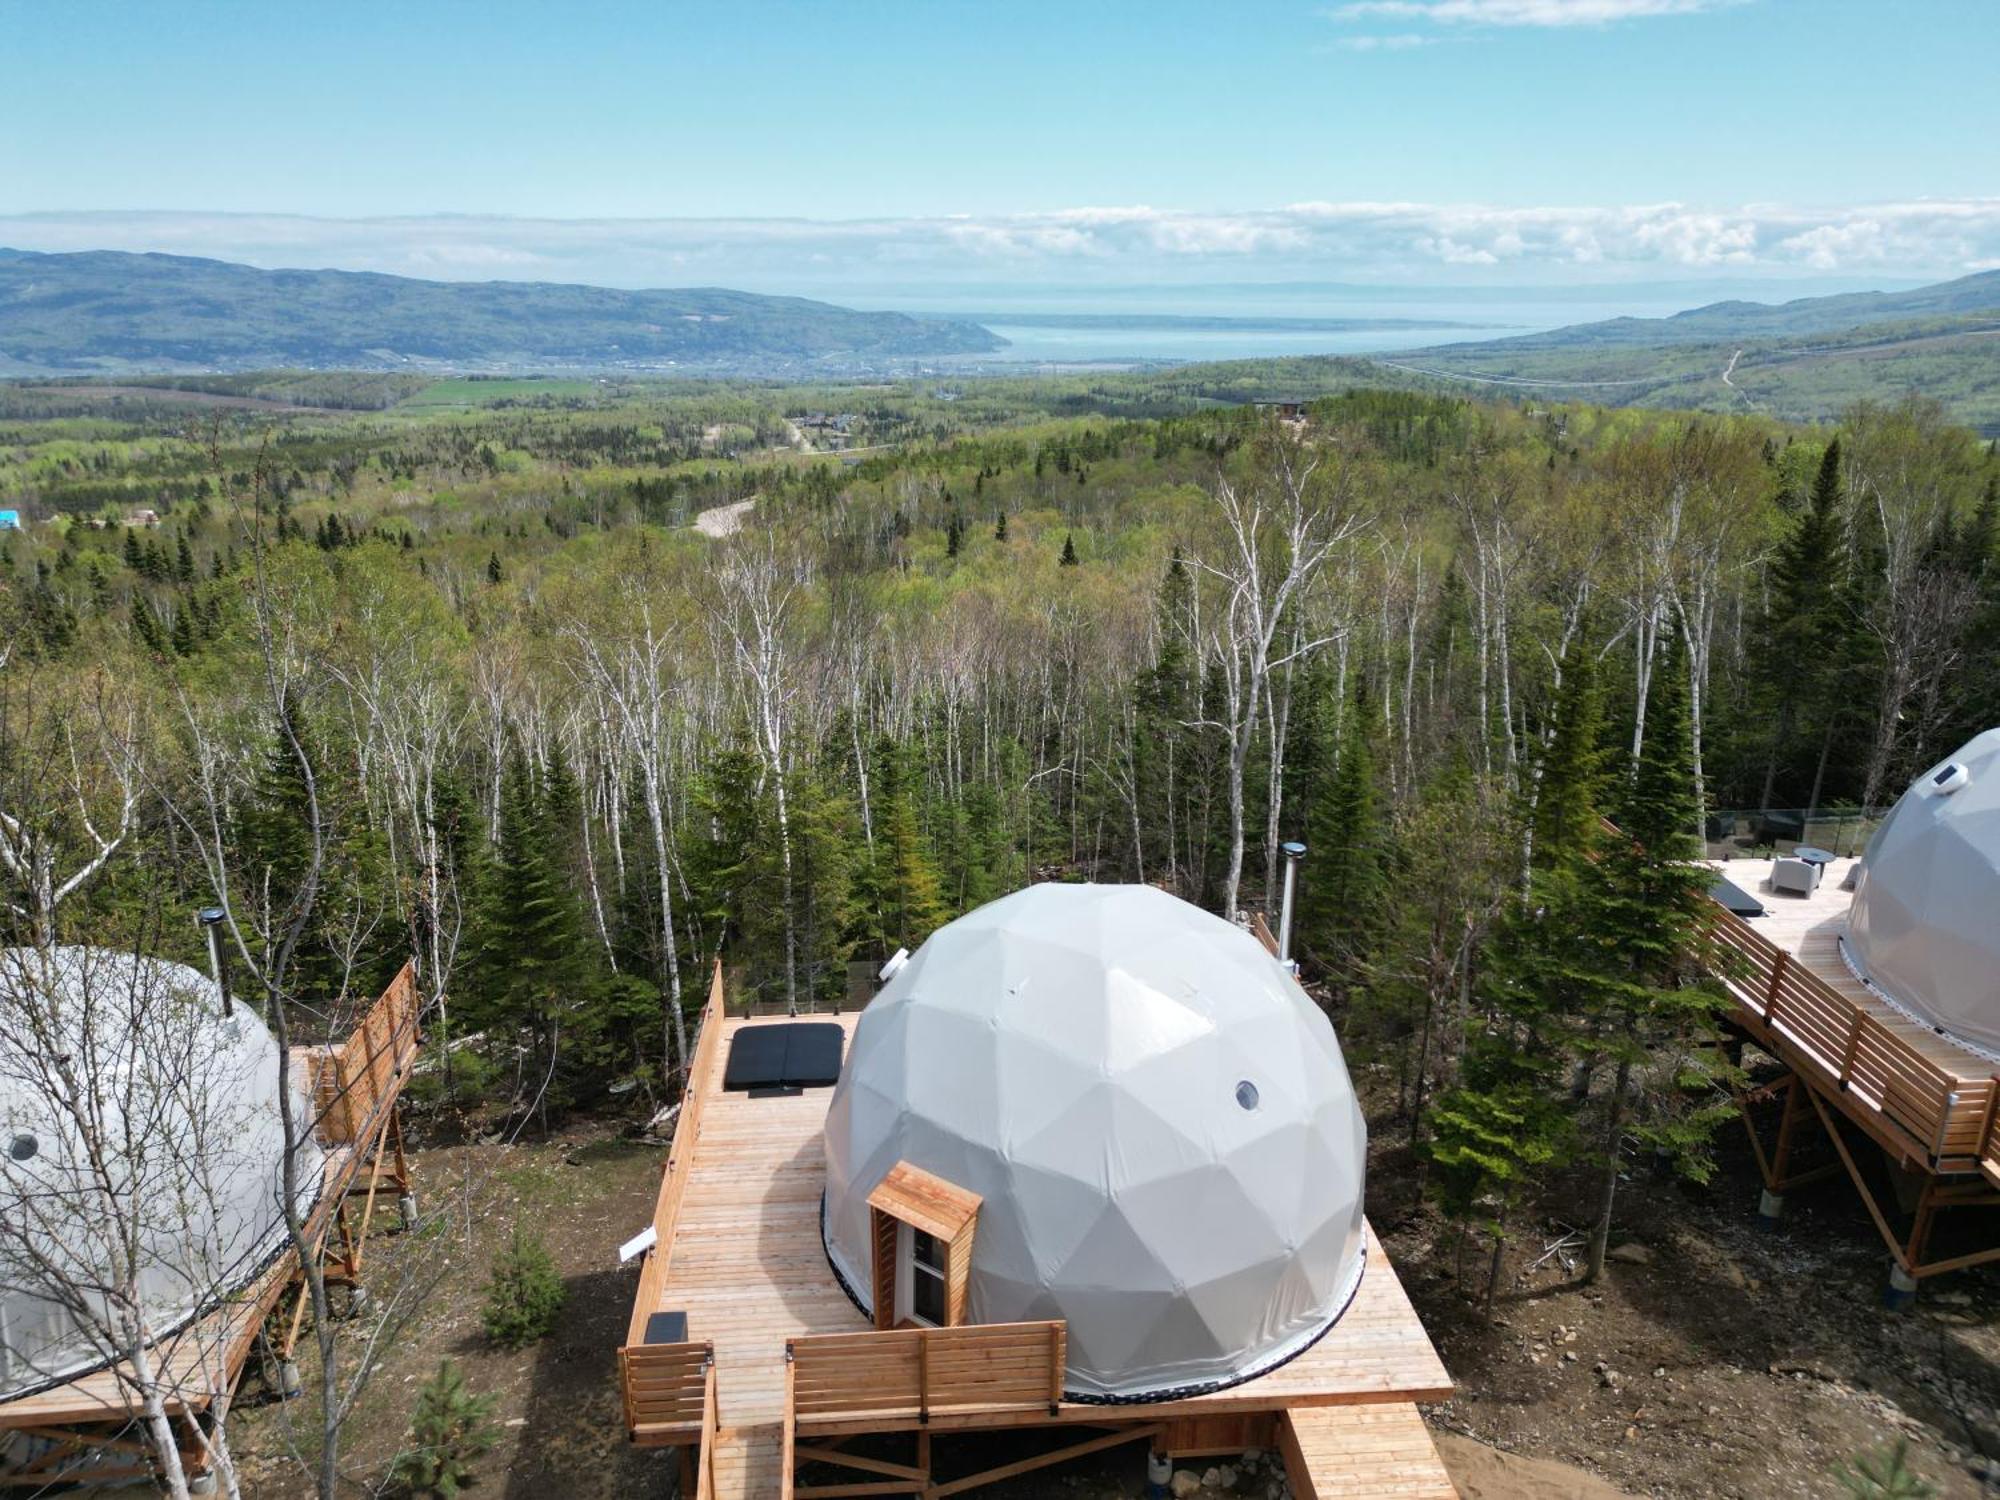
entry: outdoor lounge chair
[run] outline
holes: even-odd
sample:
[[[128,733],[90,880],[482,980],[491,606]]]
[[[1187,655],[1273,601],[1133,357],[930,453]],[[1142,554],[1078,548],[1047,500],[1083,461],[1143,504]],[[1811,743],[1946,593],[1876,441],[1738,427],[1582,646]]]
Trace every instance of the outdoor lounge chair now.
[[[1786,857],[1775,860],[1770,877],[1773,891],[1808,896],[1817,888],[1821,874],[1820,867],[1804,860]]]

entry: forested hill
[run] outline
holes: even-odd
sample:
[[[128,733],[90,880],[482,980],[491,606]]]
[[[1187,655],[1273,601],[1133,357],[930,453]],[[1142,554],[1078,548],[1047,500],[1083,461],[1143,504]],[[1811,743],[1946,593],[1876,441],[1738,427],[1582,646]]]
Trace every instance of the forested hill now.
[[[1722,301],[1660,319],[1620,318],[1507,339],[1436,347],[1382,357],[1381,366],[1461,382],[1469,389],[1516,389],[1559,398],[1583,398],[1614,405],[1750,411],[1798,422],[1835,420],[1858,401],[1890,402],[1915,392],[1940,402],[1952,417],[1990,436],[2000,435],[2000,270],[1909,291],[1818,297],[1777,304]]]
[[[1738,338],[1788,338],[1846,332],[1866,326],[1908,320],[1947,318],[1983,313],[2000,316],[2000,271],[1989,271],[1934,285],[1894,293],[1870,292],[1806,298],[1775,304],[1733,300],[1704,305],[1663,318],[1619,318],[1564,327],[1542,333],[1491,342],[1515,349],[1603,347],[1697,343]]]
[[[703,373],[858,372],[899,357],[990,352],[1006,342],[975,324],[854,310],[805,299],[706,288],[632,291],[580,285],[517,282],[449,283],[335,270],[267,270],[210,259],[103,251],[45,254],[0,249],[0,374],[321,368],[691,369]]]

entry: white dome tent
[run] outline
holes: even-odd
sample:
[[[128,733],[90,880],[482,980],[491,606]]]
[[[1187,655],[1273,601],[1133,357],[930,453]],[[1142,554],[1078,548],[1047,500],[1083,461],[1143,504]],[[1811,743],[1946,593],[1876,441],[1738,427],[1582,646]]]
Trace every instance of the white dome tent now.
[[[120,1352],[108,1284],[134,1287],[146,1338],[155,1343],[182,1329],[254,1278],[286,1245],[282,1200],[283,1126],[279,1111],[277,1046],[257,1014],[239,1003],[225,1017],[215,983],[183,965],[94,948],[0,949],[0,1400],[11,1399],[111,1364]],[[299,1209],[308,1211],[321,1191],[322,1155],[311,1134],[312,1097],[296,1087]]]
[[[979,1199],[965,1295],[971,1323],[1066,1320],[1069,1397],[1089,1401],[1149,1401],[1237,1383],[1276,1366],[1311,1345],[1343,1312],[1361,1281],[1365,1128],[1331,1025],[1284,968],[1245,931],[1149,886],[1031,886],[936,931],[862,1013],[827,1116],[823,1239],[837,1274],[858,1302],[873,1298],[870,1199],[900,1162]]]
[[[1900,1007],[1971,1049],[2000,1059],[2000,728],[1980,734],[1911,785],[1875,832],[1864,855],[1843,946],[1850,964],[1876,989]]]

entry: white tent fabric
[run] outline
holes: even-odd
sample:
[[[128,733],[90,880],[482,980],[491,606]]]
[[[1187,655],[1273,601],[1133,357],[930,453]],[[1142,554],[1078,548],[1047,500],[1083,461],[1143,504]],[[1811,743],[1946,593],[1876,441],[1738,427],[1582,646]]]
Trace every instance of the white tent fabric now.
[[[900,1159],[982,1196],[970,1267],[969,1321],[1067,1320],[1069,1392],[1080,1399],[1146,1399],[1245,1379],[1287,1359],[1322,1334],[1347,1306],[1362,1273],[1365,1127],[1331,1024],[1288,973],[1244,930],[1151,887],[1043,884],[996,901],[935,932],[862,1013],[828,1113],[824,1233],[831,1261],[857,1299],[872,1296],[867,1196]]]
[[[1982,733],[1915,781],[1876,830],[1866,850],[1848,921],[1846,951],[1863,976],[1905,1009],[1960,1041],[1989,1054],[2000,1052],[2000,728]]]
[[[187,966],[102,949],[64,947],[48,950],[0,949],[0,1401],[61,1382],[112,1362],[120,1341],[106,1332],[128,1327],[109,1288],[131,1288],[147,1340],[177,1331],[254,1278],[285,1245],[282,1198],[283,1137],[276,1044],[257,1014],[240,1002],[225,1020],[214,982]],[[309,1209],[321,1189],[322,1158],[310,1131],[314,1101],[293,1090],[299,1135],[299,1207]]]

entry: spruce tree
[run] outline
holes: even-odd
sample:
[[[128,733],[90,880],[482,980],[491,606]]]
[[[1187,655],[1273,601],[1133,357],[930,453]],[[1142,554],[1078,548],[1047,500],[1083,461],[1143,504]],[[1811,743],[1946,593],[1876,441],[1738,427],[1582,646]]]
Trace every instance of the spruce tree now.
[[[1365,677],[1357,677],[1354,698],[1339,730],[1337,765],[1309,809],[1306,841],[1312,853],[1301,889],[1298,932],[1304,952],[1324,967],[1337,995],[1343,998],[1352,986],[1363,983],[1379,937],[1387,891],[1385,811],[1375,769],[1374,722]]]
[[[1785,764],[1787,749],[1800,741],[1817,746],[1813,783],[1816,793],[1828,750],[1844,717],[1856,629],[1851,611],[1847,523],[1841,480],[1841,448],[1837,439],[1827,445],[1803,510],[1775,553],[1770,569],[1771,601],[1760,640],[1759,674],[1775,706],[1761,804],[1768,809],[1780,775],[1806,769]]]
[[[566,1009],[588,1007],[601,974],[597,955],[586,939],[582,906],[573,883],[556,857],[548,813],[524,755],[514,752],[503,775],[500,803],[500,835],[485,875],[475,957],[476,997],[461,1006],[461,1017],[468,1025],[511,1026],[533,1034],[541,1054],[535,1085],[528,1095],[546,1117],[549,1102],[542,1080],[558,1085],[560,1024]]]
[[[1005,511],[998,513],[994,531],[994,540],[1005,543],[1008,539],[1008,521]]]
[[[889,950],[901,947],[913,950],[947,918],[939,876],[919,822],[914,783],[902,751],[890,745],[882,757],[881,789],[877,798],[876,879],[882,941]]]
[[[1617,832],[1604,836],[1597,868],[1584,888],[1581,942],[1588,955],[1591,1048],[1614,1069],[1603,1125],[1601,1182],[1585,1279],[1601,1275],[1609,1240],[1625,1138],[1632,1134],[1672,1157],[1682,1171],[1700,1180],[1708,1173],[1707,1140],[1731,1106],[1685,1101],[1724,1098],[1718,1087],[1729,1075],[1717,1043],[1725,996],[1700,976],[1689,955],[1713,873],[1700,862],[1699,814],[1693,773],[1687,660],[1673,637],[1655,665],[1647,707],[1647,735],[1618,807]]]
[[[1066,534],[1065,540],[1060,559],[1059,565],[1065,567],[1074,567],[1078,565],[1079,559],[1074,545],[1073,534]]]

